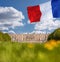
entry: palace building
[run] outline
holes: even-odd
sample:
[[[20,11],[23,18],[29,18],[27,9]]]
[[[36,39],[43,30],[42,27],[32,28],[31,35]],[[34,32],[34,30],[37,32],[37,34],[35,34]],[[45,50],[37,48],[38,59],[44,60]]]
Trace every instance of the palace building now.
[[[47,39],[49,34],[9,34],[12,40],[12,41],[21,42],[45,42]]]

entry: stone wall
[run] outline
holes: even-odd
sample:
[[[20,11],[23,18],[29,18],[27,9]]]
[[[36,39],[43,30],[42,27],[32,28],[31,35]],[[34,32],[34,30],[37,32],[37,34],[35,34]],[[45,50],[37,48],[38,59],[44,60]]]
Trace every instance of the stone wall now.
[[[25,42],[43,42],[47,40],[48,34],[9,34],[11,37],[12,41]]]

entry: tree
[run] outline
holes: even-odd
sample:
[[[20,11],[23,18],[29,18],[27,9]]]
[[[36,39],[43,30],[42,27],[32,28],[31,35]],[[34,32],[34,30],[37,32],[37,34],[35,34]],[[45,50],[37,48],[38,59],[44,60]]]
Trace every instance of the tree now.
[[[52,33],[49,35],[47,40],[52,40],[52,39],[56,40],[60,40],[60,28],[57,29]]]
[[[1,31],[0,33],[0,41],[4,41],[3,37],[4,35]]]
[[[11,41],[11,38],[8,33],[5,33],[5,34],[1,32],[0,33],[0,41]]]
[[[3,39],[4,37],[4,41],[11,41],[11,37],[7,34],[9,33],[5,33]]]

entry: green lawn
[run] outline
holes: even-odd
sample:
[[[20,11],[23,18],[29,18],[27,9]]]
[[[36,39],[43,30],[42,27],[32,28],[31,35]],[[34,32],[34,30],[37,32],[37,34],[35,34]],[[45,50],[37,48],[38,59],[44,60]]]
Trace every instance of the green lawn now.
[[[60,46],[56,47],[52,50],[48,50],[48,49],[44,47],[44,44],[34,43],[33,44],[29,43],[25,43],[11,42],[0,42],[0,62],[60,62]]]

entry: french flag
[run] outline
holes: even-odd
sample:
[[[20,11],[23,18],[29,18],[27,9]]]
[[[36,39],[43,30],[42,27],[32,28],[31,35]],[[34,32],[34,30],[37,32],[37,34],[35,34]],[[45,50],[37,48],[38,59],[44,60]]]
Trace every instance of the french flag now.
[[[39,21],[47,19],[48,20],[54,18],[60,18],[60,0],[52,0],[50,1],[39,5],[33,6],[29,6],[27,7],[28,17],[30,21],[30,23],[35,22],[39,22]]]

